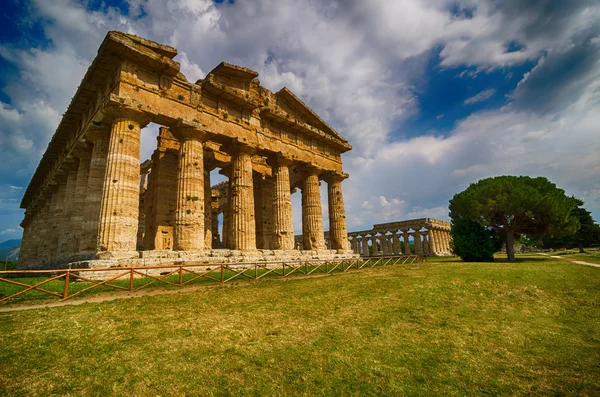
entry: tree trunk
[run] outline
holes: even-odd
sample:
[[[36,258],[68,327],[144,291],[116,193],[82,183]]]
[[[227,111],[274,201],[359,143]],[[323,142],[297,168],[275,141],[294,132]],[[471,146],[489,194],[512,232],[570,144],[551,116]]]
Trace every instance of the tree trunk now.
[[[581,253],[585,253],[585,251],[582,244],[580,243],[578,243],[579,252]]]
[[[514,262],[515,260],[514,245],[513,247],[514,241],[514,235],[512,231],[507,230],[506,233],[506,250],[509,263],[510,262]]]

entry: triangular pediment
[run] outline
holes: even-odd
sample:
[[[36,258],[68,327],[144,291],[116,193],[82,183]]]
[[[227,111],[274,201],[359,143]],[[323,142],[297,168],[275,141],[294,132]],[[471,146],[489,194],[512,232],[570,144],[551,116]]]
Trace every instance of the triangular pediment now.
[[[346,140],[324,121],[309,107],[300,99],[286,87],[284,87],[275,94],[277,98],[277,105],[285,111],[293,115],[307,124],[312,126],[344,142],[348,142]]]

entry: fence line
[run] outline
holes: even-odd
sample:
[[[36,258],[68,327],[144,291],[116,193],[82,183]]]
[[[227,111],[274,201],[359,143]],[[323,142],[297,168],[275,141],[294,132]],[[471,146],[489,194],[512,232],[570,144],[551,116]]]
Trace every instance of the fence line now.
[[[182,287],[200,279],[223,284],[239,278],[258,280],[267,276],[289,277],[293,274],[309,276],[315,273],[330,274],[334,272],[347,272],[353,269],[357,270],[368,267],[424,262],[427,257],[416,255],[404,255],[400,256],[388,256],[335,260],[319,260],[229,263],[205,264],[184,263],[168,265],[103,268],[68,269],[52,270],[30,270],[0,271],[0,287],[4,284],[16,285],[25,289],[0,299],[0,303],[4,303],[24,294],[35,291],[59,298],[63,301],[75,297],[100,286],[104,286],[119,290],[135,292],[157,283],[161,283],[177,287]],[[29,284],[9,279],[28,276],[50,277],[34,284]],[[40,286],[60,280],[64,281],[59,291],[52,291]],[[72,281],[88,282],[93,284],[77,291],[72,291]],[[97,276],[105,272],[108,278],[98,277],[98,280],[86,275],[93,271]],[[148,274],[148,270],[165,270],[157,275]],[[136,287],[135,280],[151,280]],[[126,286],[114,284],[118,280],[123,281],[128,279]],[[191,278],[183,280],[187,274]],[[169,279],[177,276],[176,280]]]

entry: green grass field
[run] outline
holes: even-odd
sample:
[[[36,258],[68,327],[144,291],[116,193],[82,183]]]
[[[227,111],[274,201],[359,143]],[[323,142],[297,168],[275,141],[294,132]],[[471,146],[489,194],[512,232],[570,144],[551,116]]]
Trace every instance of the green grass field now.
[[[367,269],[359,272],[311,278],[263,280],[140,298],[0,314],[0,395],[268,395],[435,395],[600,395],[600,270],[538,255],[521,256],[519,263],[465,263],[449,259],[432,260],[428,263]]]
[[[566,255],[564,257],[577,260],[593,263],[598,264],[600,264],[600,252],[596,251],[587,251],[589,252],[583,254],[579,253],[574,253]]]

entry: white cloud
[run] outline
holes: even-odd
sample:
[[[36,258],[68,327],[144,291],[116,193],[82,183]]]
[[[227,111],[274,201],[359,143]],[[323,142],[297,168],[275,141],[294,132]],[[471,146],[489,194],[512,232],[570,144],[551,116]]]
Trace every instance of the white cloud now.
[[[471,97],[467,98],[464,102],[464,104],[473,104],[475,103],[482,102],[490,98],[495,94],[496,90],[496,89],[491,88],[483,91]]]
[[[518,0],[500,2],[464,0],[342,1],[261,0],[217,5],[211,0],[130,0],[130,17],[123,16],[114,8],[90,12],[78,2],[67,0],[48,1],[34,0],[33,19],[40,21],[51,44],[43,49],[22,50],[0,45],[0,55],[18,67],[21,74],[4,88],[13,103],[0,105],[0,154],[9,166],[2,176],[31,174],[107,30],[122,30],[178,47],[181,68],[191,82],[202,77],[222,60],[257,69],[262,84],[275,91],[286,85],[349,140],[355,149],[342,157],[351,178],[343,183],[350,229],[404,217],[445,216],[448,198],[477,178],[507,173],[543,175],[577,195],[600,214],[600,194],[597,137],[600,77],[587,69],[578,79],[565,81],[550,99],[535,89],[567,55],[579,48],[578,34],[596,25],[600,17],[600,7],[592,2],[561,2],[550,17],[540,1],[524,5]],[[419,111],[414,86],[430,56],[440,49],[441,67],[472,66],[457,75],[464,79],[473,78],[483,71],[544,59],[521,83],[506,108],[471,115],[444,134],[423,131],[391,135],[410,116]],[[294,195],[294,225],[300,229],[299,194]],[[155,127],[145,134],[144,153],[150,153]],[[471,10],[471,17],[451,15],[450,6]],[[469,99],[470,103],[489,98],[494,93],[492,88]],[[552,112],[540,112],[535,102],[552,102]],[[598,33],[587,39],[597,49]],[[593,57],[587,65],[593,70]]]
[[[10,234],[18,232],[17,231],[17,230],[12,228],[8,228],[0,231],[0,235]]]

